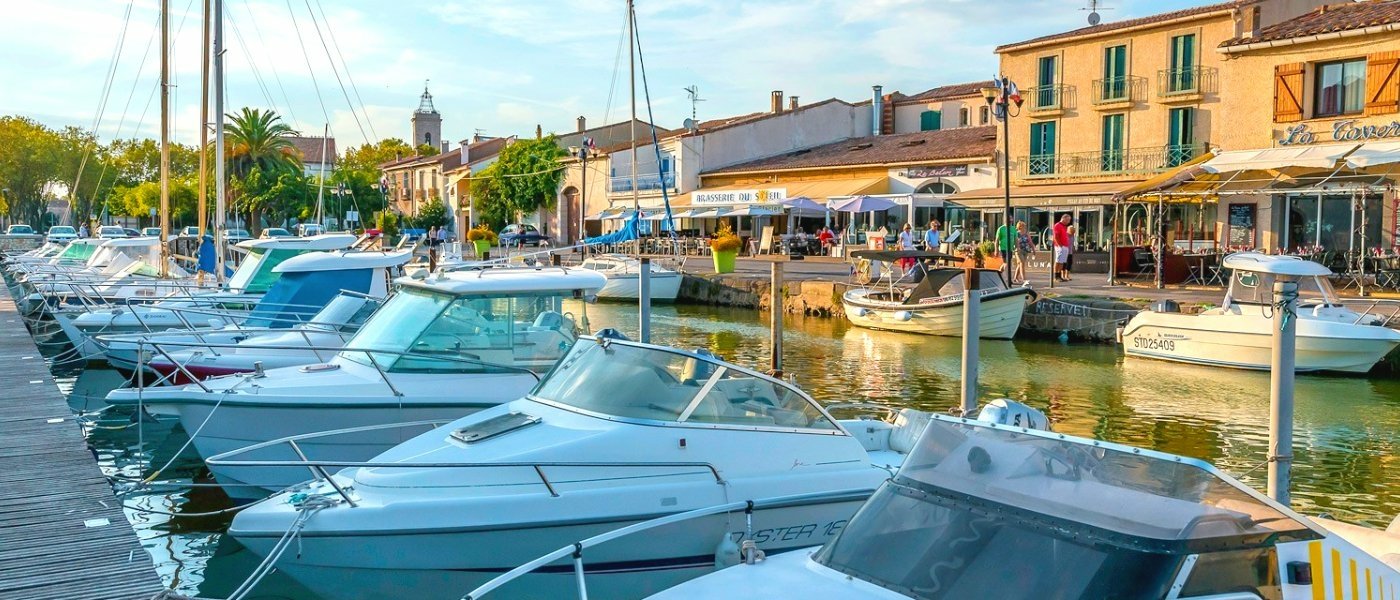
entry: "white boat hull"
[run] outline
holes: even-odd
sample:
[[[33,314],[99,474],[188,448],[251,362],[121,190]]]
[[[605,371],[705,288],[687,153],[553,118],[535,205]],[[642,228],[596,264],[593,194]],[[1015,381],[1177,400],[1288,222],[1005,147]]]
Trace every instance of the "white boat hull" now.
[[[1261,315],[1213,314],[1194,315],[1145,312],[1133,318],[1124,329],[1121,338],[1124,355],[1195,364],[1255,370],[1270,370],[1272,360],[1272,320]],[[1367,373],[1400,343],[1400,333],[1385,327],[1315,320],[1300,316],[1297,321],[1295,366],[1297,372],[1326,371],[1348,373]]]
[[[866,328],[941,336],[958,337],[962,336],[963,307],[961,303],[930,307],[922,307],[891,303],[857,303],[843,297],[843,305],[847,317],[853,325]],[[979,337],[986,339],[1013,339],[1018,329],[1027,303],[1025,294],[1016,293],[982,301],[979,308]]]
[[[608,275],[606,284],[597,294],[598,298],[610,300],[638,300],[640,296],[640,287],[639,278],[634,274]],[[652,275],[650,282],[650,297],[653,302],[674,302],[679,294],[682,277],[679,273],[657,273]]]

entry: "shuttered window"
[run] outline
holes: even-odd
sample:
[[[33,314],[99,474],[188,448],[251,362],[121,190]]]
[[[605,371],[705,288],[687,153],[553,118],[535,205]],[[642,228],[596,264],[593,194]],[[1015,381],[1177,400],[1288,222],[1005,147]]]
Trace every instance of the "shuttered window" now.
[[[941,126],[941,111],[925,111],[921,113],[921,131],[939,130]]]
[[[1314,117],[1325,117],[1361,113],[1365,107],[1366,77],[1366,60],[1359,59],[1316,64],[1314,75],[1315,90],[1314,103]]]
[[[1028,171],[1030,175],[1042,175],[1053,174],[1055,170],[1056,132],[1056,122],[1052,121],[1031,123],[1030,152]]]
[[[1287,122],[1298,121],[1303,118],[1303,85],[1304,63],[1292,63],[1275,66],[1274,122]]]
[[[1365,115],[1376,115],[1394,113],[1400,110],[1400,50],[1369,55],[1367,61]]]
[[[1106,115],[1102,119],[1101,143],[1102,157],[1101,167],[1104,172],[1111,172],[1123,170],[1124,146],[1124,117],[1122,113]]]

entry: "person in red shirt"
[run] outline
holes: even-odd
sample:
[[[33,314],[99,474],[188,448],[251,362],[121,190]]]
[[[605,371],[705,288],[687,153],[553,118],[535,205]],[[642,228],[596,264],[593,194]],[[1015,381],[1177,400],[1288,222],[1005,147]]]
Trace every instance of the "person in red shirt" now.
[[[823,227],[817,237],[824,253],[832,246],[835,240],[835,236],[829,227]]]
[[[1072,218],[1070,214],[1066,213],[1052,227],[1054,271],[1052,275],[1060,281],[1069,281],[1068,271],[1066,267],[1071,249],[1071,238],[1069,229]]]

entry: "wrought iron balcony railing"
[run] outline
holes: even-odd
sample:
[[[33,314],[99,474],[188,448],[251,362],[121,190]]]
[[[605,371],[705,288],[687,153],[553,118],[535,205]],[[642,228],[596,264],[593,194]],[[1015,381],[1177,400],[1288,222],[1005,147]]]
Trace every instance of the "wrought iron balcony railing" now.
[[[1193,66],[1192,67],[1165,69],[1158,71],[1157,97],[1162,99],[1216,92],[1218,71],[1215,67]]]
[[[1097,105],[1113,104],[1125,102],[1138,102],[1144,100],[1147,83],[1146,77],[1121,76],[1109,78],[1097,79],[1092,82],[1092,104]]]
[[[1110,175],[1151,175],[1182,164],[1201,154],[1204,149],[1204,144],[1187,144],[1102,151],[1022,156],[1018,162],[1018,175],[1028,178],[1088,177]]]
[[[1058,84],[1028,88],[1024,97],[1031,113],[1058,110],[1065,108],[1070,91],[1069,86]]]
[[[675,188],[675,174],[672,170],[662,173],[637,174],[637,191],[656,190],[663,188]],[[610,177],[609,191],[615,193],[632,191],[632,176]]]

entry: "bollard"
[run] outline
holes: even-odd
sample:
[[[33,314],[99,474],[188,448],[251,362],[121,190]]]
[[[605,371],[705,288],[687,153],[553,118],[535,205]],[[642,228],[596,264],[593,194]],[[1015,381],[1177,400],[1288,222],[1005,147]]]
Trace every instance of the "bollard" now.
[[[964,303],[962,331],[962,355],[960,407],[962,416],[972,415],[976,410],[978,402],[978,366],[980,334],[980,271],[975,267],[966,267],[964,277]]]
[[[641,256],[638,275],[639,285],[639,338],[642,343],[650,343],[650,327],[651,305],[650,293],[651,285],[651,258]]]
[[[782,262],[775,260],[771,265],[770,298],[770,324],[771,354],[770,359],[771,375],[775,377],[782,377],[783,369],[782,357],[783,353],[783,320],[785,309],[783,287],[784,274]]]
[[[1267,495],[1285,506],[1290,506],[1290,474],[1292,461],[1296,332],[1296,305],[1298,294],[1298,283],[1293,280],[1284,280],[1280,277],[1274,284],[1273,344],[1270,379],[1270,439],[1268,456]]]

